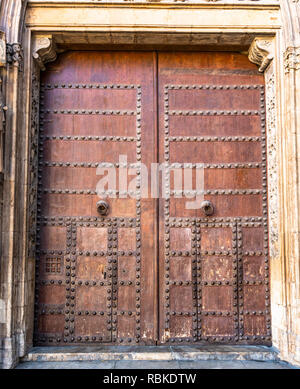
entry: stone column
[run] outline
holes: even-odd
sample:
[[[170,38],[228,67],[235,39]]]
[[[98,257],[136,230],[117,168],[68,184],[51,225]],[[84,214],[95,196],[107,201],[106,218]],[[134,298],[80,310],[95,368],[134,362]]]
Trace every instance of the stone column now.
[[[1,221],[1,249],[0,272],[0,296],[2,317],[0,321],[1,363],[1,368],[11,368],[16,364],[24,343],[24,335],[20,321],[24,304],[24,288],[23,271],[25,258],[21,256],[22,238],[21,234],[22,226],[22,206],[18,196],[22,190],[21,183],[24,176],[21,168],[22,162],[19,151],[20,143],[20,125],[22,121],[22,104],[20,104],[23,78],[23,52],[21,42],[23,35],[23,23],[27,0],[5,0],[1,2],[0,15],[0,24],[6,37],[6,58],[2,71],[4,99],[7,109],[5,116],[5,144],[3,170],[3,211]]]
[[[280,357],[292,363],[300,365],[300,244],[300,170],[299,166],[300,158],[300,3],[296,0],[281,0],[282,20],[283,27],[281,49],[280,53],[282,66],[281,73],[282,82],[278,94],[281,94],[282,103],[281,110],[281,124],[282,130],[281,137],[282,149],[281,188],[283,200],[281,205],[284,216],[282,230],[284,245],[280,259],[274,264],[273,275],[273,283],[278,292],[273,298],[273,330],[275,342],[274,346],[280,350]]]

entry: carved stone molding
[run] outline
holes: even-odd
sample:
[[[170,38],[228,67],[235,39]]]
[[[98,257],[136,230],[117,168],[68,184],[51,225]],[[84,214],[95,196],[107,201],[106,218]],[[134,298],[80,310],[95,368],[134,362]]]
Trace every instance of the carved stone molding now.
[[[0,67],[2,67],[6,65],[6,48],[5,33],[2,31],[0,31]]]
[[[248,56],[249,60],[259,66],[259,70],[260,72],[264,72],[266,68],[267,68],[274,57],[274,49],[273,38],[255,38],[252,43],[249,49]]]
[[[22,68],[23,62],[23,51],[22,47],[20,43],[7,43],[6,46],[6,59],[8,64],[12,64],[20,68]]]
[[[285,73],[289,73],[291,69],[292,70],[296,70],[300,69],[300,47],[288,47],[284,54],[284,67]]]
[[[267,151],[268,167],[267,171],[268,177],[268,200],[269,230],[269,239],[270,255],[271,259],[278,258],[280,249],[279,244],[280,241],[279,236],[279,198],[278,191],[279,183],[278,138],[276,114],[277,116],[276,95],[275,74],[272,64],[270,69],[265,73],[266,93],[266,116],[267,146]]]
[[[3,173],[3,159],[4,155],[3,138],[3,134],[5,130],[5,125],[6,119],[5,114],[7,110],[7,107],[4,102],[4,97],[2,87],[2,80],[0,77],[0,174]],[[1,176],[0,178],[1,180]]]
[[[32,73],[32,85],[31,108],[31,125],[29,134],[31,149],[30,147],[29,168],[29,179],[28,202],[28,235],[27,239],[28,245],[28,254],[29,258],[34,258],[36,247],[36,226],[37,204],[37,190],[38,168],[38,147],[39,125],[39,110],[40,88],[40,69],[38,64],[33,64]]]
[[[57,57],[57,48],[55,43],[51,34],[46,35],[45,34],[41,35],[36,35],[34,36],[33,45],[33,57],[36,62],[41,70],[46,70],[45,65],[46,63],[54,61]]]
[[[248,55],[249,60],[259,66],[259,72],[265,72],[266,98],[266,121],[267,149],[268,167],[267,171],[268,179],[268,195],[269,235],[270,258],[278,258],[279,254],[279,226],[278,228],[279,212],[278,179],[279,175],[278,159],[277,128],[276,117],[277,113],[276,102],[276,92],[274,66],[272,62],[274,55],[274,42],[273,38],[255,38],[249,48]]]

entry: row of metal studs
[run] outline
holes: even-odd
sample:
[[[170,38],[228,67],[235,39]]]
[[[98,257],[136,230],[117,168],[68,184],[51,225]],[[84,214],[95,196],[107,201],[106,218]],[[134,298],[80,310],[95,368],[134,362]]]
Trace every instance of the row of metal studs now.
[[[142,102],[142,90],[140,85],[138,85],[136,91],[137,95],[136,114],[136,158],[138,166],[136,173],[136,191],[137,195],[136,204],[136,265],[135,272],[136,276],[135,287],[135,298],[136,302],[135,311],[135,342],[139,343],[141,339],[141,325],[140,321],[141,309],[140,307],[141,303],[141,199],[141,165],[139,165],[141,162],[142,133],[141,127],[142,114],[141,110]]]
[[[80,227],[84,226],[85,228],[103,227],[110,228],[112,225],[112,223],[105,223],[107,224],[100,222],[87,222],[85,223],[80,221],[76,221],[78,222],[74,222]],[[39,228],[40,230],[40,226],[61,226],[59,227],[65,226],[66,221],[57,220],[55,221],[49,221],[51,220],[45,221],[39,220]],[[119,227],[135,227],[136,223],[131,224],[131,223],[125,224],[127,223],[120,223],[116,225]]]
[[[211,222],[207,221],[208,222],[204,222],[198,221],[200,222],[202,227],[214,228],[225,227],[231,227],[231,223],[227,221],[228,222],[217,221],[217,222],[212,220]],[[192,226],[195,224],[188,221],[180,221],[176,222],[172,222],[170,223],[170,227],[185,227]],[[246,220],[243,225],[248,224],[248,225],[252,224],[256,226],[260,226],[263,224],[260,222],[252,223],[248,223]],[[236,222],[234,219],[233,222]]]
[[[46,342],[46,337],[40,335],[39,326],[39,316],[40,296],[39,291],[40,281],[40,270],[41,262],[39,253],[40,245],[41,245],[40,238],[40,223],[39,219],[41,215],[41,195],[38,190],[41,189],[41,180],[42,169],[40,163],[42,155],[42,146],[40,136],[41,132],[40,131],[38,142],[38,152],[37,150],[38,158],[38,181],[37,204],[37,218],[36,249],[36,264],[35,262],[36,269],[35,276],[37,281],[35,284],[35,304],[34,327],[34,341],[42,342]],[[40,87],[40,106],[43,106],[44,102],[44,95]],[[43,128],[43,117],[39,114],[39,128]],[[62,339],[58,336],[57,340],[59,343]],[[66,279],[62,282],[66,285]]]
[[[246,110],[248,111],[240,110],[236,110],[232,111],[226,110],[172,110],[168,112],[170,116],[225,116],[230,115],[228,116],[254,115],[259,115],[259,111],[257,110]]]
[[[104,167],[118,168],[119,167],[137,168],[140,167],[136,164],[131,163],[131,164],[108,163],[94,162],[75,162],[53,161],[40,161],[39,164],[40,166],[59,167],[87,167],[91,168]],[[182,163],[176,163],[168,165],[168,169],[187,168],[195,168],[196,166],[201,167],[205,169],[225,169],[248,168],[260,168],[262,163],[256,162],[252,162],[250,163],[226,163],[212,164],[202,163],[198,164],[186,163],[188,164]]]
[[[123,226],[123,223],[127,224],[130,226],[134,226],[135,224],[135,218],[133,217],[119,217],[105,218],[101,216],[54,216],[40,215],[40,216],[39,220],[44,221],[71,222],[76,223],[83,222],[85,226],[86,225],[89,226],[91,222],[95,222],[112,227],[110,226]]]
[[[231,223],[240,222],[244,226],[249,225],[255,227],[262,226],[262,222],[266,222],[266,218],[260,217],[235,217],[231,218],[225,217],[213,218],[209,219],[205,217],[201,218],[197,217],[170,217],[169,220],[172,226],[191,226],[196,225],[196,221],[197,222],[206,227],[229,227]],[[68,216],[51,216],[39,215],[39,221],[42,222],[50,223],[54,222],[55,224],[64,223],[68,221],[72,221],[74,223],[84,223],[84,225],[93,227],[95,221],[98,225],[105,226],[110,226],[114,225],[119,226],[124,226],[135,227],[135,218],[129,217],[111,218],[107,218],[92,216],[80,216],[76,217]]]
[[[184,168],[206,168],[219,169],[223,168],[227,169],[238,168],[260,168],[262,163],[258,162],[240,163],[219,163],[215,164],[209,163],[179,163],[175,162],[177,163],[172,163],[168,165],[169,169]]]
[[[117,290],[116,283],[118,260],[117,254],[118,244],[118,227],[116,222],[112,227],[113,228],[108,229],[107,246],[109,253],[107,257],[107,266],[106,270],[108,271],[109,285],[107,292],[107,330],[112,341],[115,341],[117,334]]]
[[[238,269],[238,291],[239,313],[239,333],[238,335],[240,340],[244,339],[243,338],[244,332],[244,327],[243,316],[242,314],[244,301],[243,300],[244,293],[243,286],[243,264],[242,253],[243,249],[242,234],[242,227],[240,223],[237,223],[237,228],[236,232],[237,238],[237,247]]]
[[[202,240],[201,231],[201,225],[200,220],[196,221],[196,248],[197,252],[196,261],[196,271],[197,291],[196,289],[197,295],[197,328],[196,339],[199,340],[202,338],[202,289],[201,285],[202,277],[202,259],[200,254],[201,250],[201,238]]]
[[[173,223],[187,223],[190,225],[195,225],[197,221],[198,222],[202,224],[209,223],[210,226],[213,222],[217,224],[219,223],[223,224],[219,226],[225,226],[223,222],[228,222],[226,226],[230,226],[230,223],[241,222],[260,222],[266,219],[260,216],[256,217],[249,216],[251,217],[214,217],[209,219],[206,217],[201,218],[197,217],[170,217],[170,222]]]
[[[123,192],[115,191],[106,191],[98,192],[91,189],[60,189],[47,188],[43,189],[43,194],[69,194],[100,195],[115,198],[119,195],[124,196],[129,196],[135,198],[139,198],[140,194],[140,191],[136,192],[131,191],[129,192],[121,191]],[[262,194],[263,191],[259,189],[247,189],[249,190],[244,189],[240,190],[227,189],[225,190],[221,189],[219,190],[206,190],[200,193],[202,194],[221,195],[251,195],[256,194],[254,195]],[[199,192],[191,191],[187,191],[183,193],[182,191],[174,191],[170,191],[170,195],[176,198],[181,198],[186,196],[190,196],[194,195],[195,196],[200,194]]]
[[[203,341],[216,343],[218,342],[222,343],[223,342],[227,343],[230,341],[236,341],[235,337],[233,336],[216,336],[212,335],[206,336],[208,335],[202,335],[201,340]],[[174,343],[180,342],[179,343],[191,342],[191,339],[189,338],[169,338],[169,342]]]
[[[244,195],[261,194],[264,192],[260,189],[241,189],[237,190],[233,189],[206,189],[208,190],[198,191],[184,191],[172,190],[171,189],[170,194],[175,196],[173,197],[182,196],[190,196],[194,195],[194,196],[203,194],[220,195]]]
[[[77,285],[81,286],[82,285],[87,285],[85,286],[91,285],[95,286],[97,285],[104,286],[108,286],[110,282],[111,281],[103,282],[105,281],[92,280],[88,280],[80,279],[71,285]],[[44,279],[46,278],[36,282],[40,285],[67,285],[66,281],[64,280],[58,279],[60,280],[49,279]],[[65,266],[69,266],[71,265],[67,265]],[[68,273],[70,272],[68,271],[67,271]]]
[[[236,282],[227,280],[228,281],[169,281],[169,285],[187,286],[192,285],[214,286],[214,285],[218,286],[223,285],[236,285]],[[95,285],[99,284],[100,286],[104,286],[108,285],[107,283],[102,281],[96,280],[90,280],[80,279],[76,281],[76,285]],[[48,279],[44,279],[38,282],[41,285],[48,285],[52,284],[59,285],[65,285],[65,282],[62,280],[58,280]],[[266,283],[261,280],[250,281],[248,280],[244,280],[241,285],[262,285]],[[134,281],[118,281],[118,285],[133,285]]]
[[[41,110],[42,115],[47,114],[61,114],[82,115],[126,115],[124,116],[131,115],[136,115],[136,112],[131,110],[100,110],[80,109],[55,109],[51,110],[47,109],[48,110]]]
[[[264,276],[266,286],[265,287],[265,300],[266,310],[270,310],[270,300],[269,277],[269,254],[268,250],[269,246],[268,221],[268,215],[267,194],[265,194],[263,198],[263,214],[265,218],[264,223],[264,253],[265,255],[264,260],[265,264],[264,271],[265,269]],[[262,149],[262,153],[264,157],[262,160],[262,165],[263,187],[265,189],[267,189],[267,177],[266,148],[266,120],[264,114],[261,118],[261,127]],[[270,341],[271,339],[271,322],[270,311],[265,315],[267,329],[266,336],[265,338]],[[264,113],[265,111],[265,90],[264,87],[261,91],[261,107]]]
[[[41,307],[37,312],[41,315],[61,315],[66,313],[66,310],[69,314],[69,310],[64,309],[60,308]],[[230,311],[210,311],[198,310],[199,314],[206,316],[219,316],[232,317],[234,312]],[[104,316],[107,312],[103,311],[77,310],[73,314],[80,316]],[[170,311],[170,316],[186,316],[188,317],[195,316],[195,312],[185,311]],[[261,316],[265,315],[266,311],[244,311],[244,315],[250,315]],[[127,311],[121,310],[117,315],[128,316],[133,316],[135,312],[131,311]]]
[[[226,90],[245,90],[258,89],[262,90],[264,87],[261,85],[257,84],[251,85],[199,85],[195,84],[193,85],[165,85],[165,89],[174,90]]]
[[[55,135],[51,136],[45,136],[44,139],[45,141],[50,140],[72,141],[111,141],[118,142],[125,141],[132,142],[136,141],[136,137],[122,136],[96,136],[84,135],[86,136],[80,135],[72,136],[68,135],[64,135],[64,136],[60,135],[54,136]]]
[[[231,317],[235,314],[231,311],[211,311],[199,310],[199,313],[205,316],[222,316]],[[39,311],[40,314],[49,314],[53,315],[60,314],[64,314],[64,309],[54,308],[47,308],[42,307]],[[98,315],[102,316],[106,313],[103,311],[98,311],[80,310],[75,312],[75,314],[80,315],[86,315],[86,316],[90,315],[94,316]],[[195,316],[195,312],[185,311],[170,311],[170,316]],[[266,313],[266,311],[244,311],[244,315],[248,316],[252,315],[259,316],[264,316]],[[124,315],[133,316],[135,312],[131,311],[127,311],[121,310],[118,314],[123,316]]]
[[[41,85],[41,89],[42,91],[46,90],[46,91],[54,89],[107,89],[113,89],[115,90],[122,89],[126,90],[131,89],[136,89],[137,87],[136,85],[130,84],[132,85],[114,84],[101,84],[93,83],[95,84],[88,83],[90,84],[80,83],[73,83],[63,84],[65,83],[46,84],[42,83]]]
[[[117,254],[119,242],[118,237],[118,229],[116,225],[114,227],[109,235],[108,240],[108,249],[112,249],[111,255],[109,258],[109,267],[111,270],[111,279],[112,283],[111,288],[111,303],[108,302],[107,308],[111,308],[111,322],[107,329],[111,331],[112,337],[112,341],[116,343],[117,337],[117,330],[118,326],[117,319],[118,306],[117,302],[118,294],[117,286],[118,264],[118,254]]]
[[[165,285],[164,296],[164,310],[165,322],[164,324],[165,332],[170,334],[170,289],[169,284],[170,274],[169,270],[170,258],[170,239],[169,216],[169,198],[164,198],[164,237],[165,235],[164,244],[164,252],[165,256],[164,263],[164,281]],[[166,148],[169,144],[168,140],[169,134],[169,128],[168,103],[168,90],[165,86],[164,91],[164,129],[165,139],[164,143],[165,147],[164,152],[164,161],[167,167],[168,166],[169,160],[169,152]],[[169,190],[170,174],[169,169],[165,169],[165,188],[167,192]],[[166,342],[170,341],[166,337]]]
[[[256,142],[261,141],[261,138],[257,136],[250,137],[246,136],[234,136],[220,137],[212,136],[214,137],[206,136],[207,137],[201,136],[195,137],[185,136],[173,136],[169,138],[170,142]],[[136,137],[124,136],[103,136],[81,135],[77,135],[73,136],[69,135],[48,135],[44,136],[44,140],[76,141],[127,141],[132,142],[136,141]]]
[[[77,252],[77,255],[80,256],[91,256],[89,255],[96,256],[109,256],[113,255],[122,256],[136,256],[136,251],[126,251],[114,249],[113,251],[109,250],[107,252],[101,251],[81,251]],[[109,241],[111,239],[110,235],[109,237]],[[116,238],[117,237],[113,238],[116,239]]]
[[[69,229],[72,233],[67,234],[67,242],[71,241],[71,254],[66,260],[66,277],[69,278],[65,281],[70,284],[66,288],[66,296],[68,300],[68,292],[70,297],[69,303],[70,305],[69,321],[66,325],[65,330],[69,323],[69,327],[68,331],[65,331],[64,342],[75,341],[75,314],[74,316],[76,293],[75,283],[76,277],[76,253],[77,231],[77,227],[72,222],[69,228],[67,228],[67,232]]]
[[[234,317],[235,315],[236,314],[232,311],[208,311],[202,310],[201,314],[204,316],[219,316]]]
[[[227,250],[219,251],[211,251],[205,250],[199,251],[201,250],[191,249],[193,250],[186,251],[182,251],[176,250],[178,251],[173,250],[169,251],[170,255],[173,257],[182,257],[193,256],[197,254],[200,255],[200,254],[205,255],[215,255],[217,256],[222,255],[224,256],[231,255],[231,251],[225,251]],[[195,228],[196,227],[192,227],[192,232]]]
[[[193,341],[197,341],[199,327],[198,318],[198,292],[198,274],[199,268],[198,270],[197,255],[197,243],[198,245],[197,238],[199,230],[199,228],[196,224],[196,226],[193,226],[191,230],[192,247],[192,256],[191,261],[192,259],[192,281],[193,285],[192,285],[193,307],[193,315],[192,322],[193,330]]]
[[[129,85],[121,84],[108,84],[86,83],[69,83],[67,84],[63,83],[47,84],[41,83],[41,91],[55,89],[101,89],[134,89],[139,87],[133,84]],[[260,84],[256,85],[253,85],[165,85],[165,88],[172,90],[178,90],[182,89],[191,90],[242,90],[261,89],[265,88]]]
[[[237,343],[239,339],[239,326],[238,317],[239,309],[238,305],[239,301],[238,288],[239,275],[238,270],[238,255],[237,228],[237,223],[233,223],[232,226],[232,250],[233,254],[232,261],[233,283],[234,281],[233,290],[233,316],[234,316],[233,320],[234,322],[235,336],[234,338]]]
[[[261,138],[257,136],[251,136],[253,137],[245,136],[170,136],[169,138],[170,142],[254,142],[261,141]]]

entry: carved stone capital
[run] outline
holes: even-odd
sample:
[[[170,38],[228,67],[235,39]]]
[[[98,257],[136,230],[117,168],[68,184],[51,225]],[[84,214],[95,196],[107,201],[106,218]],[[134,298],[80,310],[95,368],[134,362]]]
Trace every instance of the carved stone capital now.
[[[296,70],[300,69],[300,47],[288,47],[284,54],[284,67],[285,73],[289,73],[291,69],[292,70]]]
[[[45,70],[45,64],[49,62],[54,61],[57,57],[57,48],[55,43],[51,34],[45,34],[41,35],[39,34],[34,36],[33,43],[33,57],[36,62],[40,68],[41,70]]]
[[[23,62],[23,51],[22,47],[20,43],[7,43],[6,46],[6,59],[8,64],[12,64],[20,68],[22,68]]]
[[[273,38],[255,38],[252,43],[249,49],[248,56],[249,60],[259,66],[259,72],[264,72],[264,71],[268,66],[274,57],[274,47]]]

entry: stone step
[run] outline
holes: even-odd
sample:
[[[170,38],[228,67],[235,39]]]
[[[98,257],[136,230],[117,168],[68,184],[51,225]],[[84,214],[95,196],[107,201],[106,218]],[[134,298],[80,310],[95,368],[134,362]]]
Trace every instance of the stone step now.
[[[33,347],[26,356],[22,358],[22,362],[35,361],[45,361],[49,362],[70,361],[118,361],[122,360],[167,361],[206,361],[210,360],[229,361],[239,360],[256,361],[279,361],[276,351],[272,347],[262,346],[235,346],[221,345],[201,346],[197,346],[85,346],[45,347]]]

